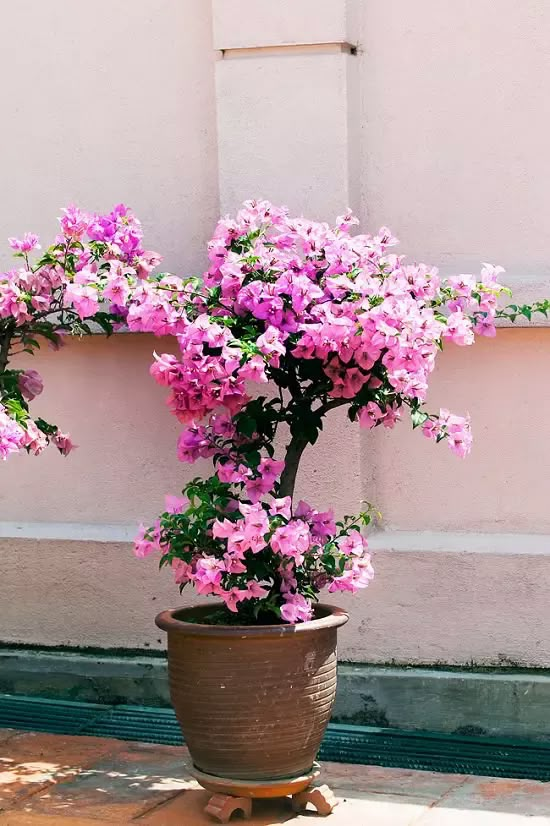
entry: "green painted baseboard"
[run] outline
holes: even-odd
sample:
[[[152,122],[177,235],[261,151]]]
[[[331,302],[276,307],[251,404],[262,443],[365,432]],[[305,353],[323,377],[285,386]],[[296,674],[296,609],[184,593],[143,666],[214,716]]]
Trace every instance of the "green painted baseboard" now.
[[[446,734],[517,738],[523,740],[550,742],[550,675],[537,671],[453,669],[340,664],[337,698],[333,715],[335,723],[415,731],[436,731]],[[166,658],[126,652],[86,652],[0,648],[0,693],[113,705],[127,705],[170,708]]]
[[[518,740],[401,731],[384,728],[336,724],[329,725],[319,756],[323,760],[397,767],[409,769],[489,776],[528,778],[550,782],[550,744],[529,743]],[[83,735],[175,745],[184,743],[173,710],[141,706],[116,706],[0,694],[0,728],[53,732],[59,734]],[[4,746],[7,755],[9,751],[9,741]]]

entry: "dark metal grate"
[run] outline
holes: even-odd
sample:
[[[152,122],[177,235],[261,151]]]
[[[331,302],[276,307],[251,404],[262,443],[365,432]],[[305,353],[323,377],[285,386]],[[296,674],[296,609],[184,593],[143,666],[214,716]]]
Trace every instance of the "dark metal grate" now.
[[[120,706],[111,707],[102,715],[92,720],[86,730],[86,734],[102,737],[174,745],[179,745],[183,744],[183,738],[173,710],[138,706]]]
[[[80,734],[100,715],[105,714],[105,707],[97,704],[85,703],[8,695],[0,695],[0,728],[10,728],[27,731],[31,730],[73,735]]]
[[[476,775],[527,778],[550,782],[550,744],[506,739],[419,732],[349,725],[330,724],[320,751],[321,759],[349,763],[370,764],[411,769]],[[113,706],[8,695],[0,695],[0,727],[77,735],[81,734],[172,745],[184,743],[173,710],[138,706]]]

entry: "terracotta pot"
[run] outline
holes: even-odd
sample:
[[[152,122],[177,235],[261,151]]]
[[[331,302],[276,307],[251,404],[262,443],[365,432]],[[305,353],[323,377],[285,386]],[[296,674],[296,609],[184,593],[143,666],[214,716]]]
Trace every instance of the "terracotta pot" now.
[[[335,697],[337,673],[336,643],[338,627],[348,621],[348,614],[339,608],[321,604],[316,606],[315,619],[294,625],[234,626],[211,625],[183,621],[186,616],[199,618],[212,610],[212,605],[165,611],[156,618],[157,625],[168,633],[168,659],[171,699],[194,763],[200,771],[221,777],[249,780],[271,780],[305,774],[311,770],[330,716]]]

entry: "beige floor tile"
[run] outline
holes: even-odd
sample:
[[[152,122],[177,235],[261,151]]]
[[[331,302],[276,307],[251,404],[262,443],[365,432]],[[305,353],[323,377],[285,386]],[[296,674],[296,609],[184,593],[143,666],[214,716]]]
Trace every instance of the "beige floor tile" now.
[[[20,809],[28,813],[62,817],[68,815],[124,823],[174,796],[183,789],[188,788],[191,781],[185,762],[187,751],[182,748],[142,744],[125,744],[121,743],[114,753],[94,762],[90,767],[66,782],[55,784],[39,792],[21,804]]]
[[[0,749],[0,811],[52,784],[77,774],[108,753],[116,752],[123,744],[114,741],[91,737],[69,737],[47,734],[24,733],[14,736],[3,743]]]

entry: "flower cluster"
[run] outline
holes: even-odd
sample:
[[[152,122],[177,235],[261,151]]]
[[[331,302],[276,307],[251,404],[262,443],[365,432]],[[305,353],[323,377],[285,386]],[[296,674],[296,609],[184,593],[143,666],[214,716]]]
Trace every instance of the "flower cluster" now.
[[[292,511],[291,496],[279,498],[269,494],[252,503],[238,498],[229,483],[222,483],[217,476],[206,480],[195,480],[185,487],[186,498],[167,497],[166,511],[150,529],[141,528],[135,543],[135,554],[141,558],[160,551],[162,565],[170,565],[175,581],[181,587],[191,583],[199,594],[218,596],[228,611],[239,614],[244,621],[254,622],[272,614],[292,623],[312,618],[312,602],[321,589],[328,586],[329,591],[355,591],[368,585],[374,575],[365,537],[361,535],[359,526],[369,524],[370,516],[367,512],[336,522],[332,511],[318,512],[301,500]]]
[[[289,216],[287,210],[263,201],[248,201],[235,217],[221,220],[208,247],[209,266],[202,279],[167,276],[142,284],[130,303],[127,318],[129,329],[177,336],[180,355],[157,354],[150,371],[157,382],[169,389],[168,406],[185,426],[177,445],[181,461],[212,458],[216,475],[186,487],[187,501],[175,511],[166,511],[152,528],[142,531],[135,547],[138,556],[160,549],[162,564],[170,564],[181,587],[191,582],[200,593],[213,593],[242,618],[275,615],[289,622],[307,619],[319,588],[354,590],[367,585],[373,575],[365,540],[357,529],[369,520],[369,514],[335,524],[331,514],[320,514],[302,502],[295,506],[292,499],[299,460],[306,445],[315,443],[327,412],[339,406],[347,407],[349,418],[365,428],[393,428],[407,409],[413,425],[434,441],[445,441],[456,455],[465,456],[471,448],[470,418],[443,410],[432,414],[423,406],[437,355],[445,344],[471,345],[477,335],[494,336],[499,297],[510,292],[499,284],[502,268],[484,264],[480,274],[441,278],[436,268],[409,262],[392,251],[397,239],[384,227],[376,235],[350,234],[356,220],[349,212],[338,218],[335,226]],[[284,462],[273,459],[273,439],[280,425],[290,433]],[[270,383],[279,390],[279,398],[251,398],[251,383]],[[548,301],[535,308],[547,313]],[[516,314],[531,311],[515,307]]]
[[[248,202],[235,218],[220,221],[208,249],[211,263],[202,283],[197,279],[182,280],[169,275],[144,285],[127,313],[129,329],[177,334],[182,356],[158,355],[151,371],[158,382],[170,388],[169,406],[183,423],[195,422],[224,406],[232,415],[248,403],[247,381],[265,382],[271,379],[297,397],[302,389],[304,399],[326,398],[335,406],[349,403],[351,416],[367,429],[380,425],[390,428],[400,419],[403,405],[411,409],[415,426],[429,421],[433,424],[422,429],[428,436],[447,438],[451,432],[438,416],[423,411],[430,374],[443,342],[471,345],[476,335],[494,336],[498,296],[506,290],[497,281],[503,268],[484,265],[479,276],[467,275],[442,279],[435,268],[410,263],[389,251],[397,241],[385,227],[376,235],[350,235],[349,229],[356,221],[349,213],[339,218],[335,226],[289,217],[286,211],[265,202]],[[453,416],[452,435],[448,445],[461,456],[469,446],[469,419]]]
[[[38,236],[28,232],[21,238],[10,238],[9,242],[19,266],[0,274],[0,457],[4,458],[23,449],[37,455],[51,442],[66,456],[74,446],[69,436],[40,418],[31,418],[28,403],[43,391],[42,380],[35,370],[20,370],[7,367],[13,357],[21,353],[33,353],[44,340],[57,349],[68,334],[82,335],[92,331],[91,323],[97,325],[108,334],[125,319],[127,305],[135,289],[160,261],[158,254],[143,249],[141,223],[126,206],[120,204],[106,215],[88,214],[73,206],[64,209],[60,222],[61,232],[42,255]],[[36,262],[31,262],[30,253],[36,253]]]

